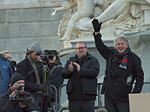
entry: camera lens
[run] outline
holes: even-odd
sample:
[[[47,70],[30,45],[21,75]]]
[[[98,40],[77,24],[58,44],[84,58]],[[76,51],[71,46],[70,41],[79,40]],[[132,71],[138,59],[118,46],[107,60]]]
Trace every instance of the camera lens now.
[[[27,99],[27,94],[24,92],[18,92],[16,95],[16,100],[21,102],[22,101],[26,101]]]
[[[48,60],[53,60],[54,55],[53,57],[53,55],[49,55],[48,58]]]

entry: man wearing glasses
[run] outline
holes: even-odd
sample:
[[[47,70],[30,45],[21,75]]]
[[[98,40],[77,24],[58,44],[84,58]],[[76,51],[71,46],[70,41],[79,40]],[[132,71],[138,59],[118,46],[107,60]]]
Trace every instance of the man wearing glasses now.
[[[42,65],[40,61],[37,60],[40,58],[40,55],[42,52],[40,45],[37,41],[35,42],[34,43],[30,45],[29,49],[27,49],[26,56],[24,60],[22,60],[19,64],[18,62],[17,68],[17,72],[24,76],[25,80],[25,90],[29,92],[34,95],[35,99],[41,107],[42,105],[42,91],[43,91],[45,87],[46,86],[42,85],[43,76],[42,69]],[[42,107],[41,108],[42,110]]]
[[[96,58],[89,53],[88,54],[88,49],[86,43],[82,42],[78,42],[76,45],[76,55],[72,57],[70,57],[67,61],[65,65],[65,67],[62,71],[62,75],[65,79],[69,79],[67,85],[67,91],[69,102],[69,112],[94,112],[95,98],[96,100],[97,90],[97,78],[100,68],[99,62],[98,62],[97,58]]]

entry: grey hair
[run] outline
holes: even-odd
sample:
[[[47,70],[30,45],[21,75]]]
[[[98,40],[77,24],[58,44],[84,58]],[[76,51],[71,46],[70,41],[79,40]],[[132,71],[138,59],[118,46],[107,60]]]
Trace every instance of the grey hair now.
[[[114,49],[116,44],[116,43],[118,40],[122,40],[125,41],[126,45],[128,45],[129,48],[129,40],[123,36],[120,36],[118,37],[114,40]]]

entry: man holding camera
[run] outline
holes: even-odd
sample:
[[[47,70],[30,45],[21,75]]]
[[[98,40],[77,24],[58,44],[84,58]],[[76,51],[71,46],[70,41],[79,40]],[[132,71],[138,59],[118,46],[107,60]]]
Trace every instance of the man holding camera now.
[[[11,77],[10,86],[10,87],[7,92],[4,96],[0,97],[0,109],[4,111],[5,112],[31,112],[33,111],[38,112],[40,109],[38,105],[35,101],[33,97],[30,93],[24,91],[24,83],[25,85],[24,77],[18,73],[16,73]]]
[[[46,87],[45,86],[44,84],[43,86],[43,67],[40,61],[37,60],[39,59],[42,52],[40,45],[37,41],[35,42],[34,43],[30,45],[29,49],[27,50],[25,59],[18,63],[17,68],[17,72],[21,74],[25,79],[25,90],[29,92],[34,95],[35,99],[41,107],[42,110],[43,101],[43,98],[42,91],[44,91]]]
[[[69,79],[67,85],[67,91],[69,102],[69,112],[94,112],[95,109],[94,108],[97,92],[97,77],[99,73],[100,67],[99,63],[96,57],[92,56],[89,52],[88,54],[88,49],[86,43],[84,42],[78,42],[76,45],[76,55],[72,57],[68,58],[70,59],[66,62],[64,70],[62,70],[62,74],[65,79]]]
[[[57,91],[57,104],[59,101],[59,89],[62,84],[63,86],[63,82],[64,80],[62,76],[61,71],[63,68],[62,63],[61,65],[60,59],[56,50],[44,50],[45,53],[47,58],[49,71],[48,75],[49,77],[49,84],[48,84],[51,88],[51,84],[56,87]],[[52,88],[52,94],[48,94],[50,95],[51,102],[50,100],[50,106],[53,110],[53,107],[57,107],[55,106],[56,104],[56,90],[55,92],[54,88]]]

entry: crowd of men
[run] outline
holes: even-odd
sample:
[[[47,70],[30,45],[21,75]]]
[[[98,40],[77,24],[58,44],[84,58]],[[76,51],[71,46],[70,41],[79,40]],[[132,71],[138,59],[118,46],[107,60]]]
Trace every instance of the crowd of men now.
[[[100,69],[100,64],[97,58],[88,52],[88,48],[86,42],[77,42],[75,50],[76,54],[68,59],[63,67],[58,54],[57,50],[46,50],[42,51],[40,44],[36,41],[27,49],[26,56],[22,61],[16,64],[16,62],[11,60],[11,56],[9,52],[1,52],[0,61],[0,107],[1,111],[8,112],[28,112],[32,111],[43,112],[48,112],[47,108],[51,108],[57,104],[54,103],[59,101],[59,88],[63,83],[64,79],[68,79],[66,90],[68,97],[69,102],[68,106],[69,108],[69,112],[95,112],[95,102],[97,94],[97,79]],[[129,43],[127,39],[123,37],[118,37],[114,42],[114,49],[111,49],[104,44],[101,38],[102,37],[100,33],[101,25],[96,18],[92,21],[93,25],[94,31],[93,35],[95,40],[95,44],[98,51],[104,58],[106,61],[106,70],[103,84],[101,93],[105,95],[105,110],[100,111],[117,112],[129,112],[129,102],[128,93],[140,93],[142,89],[144,78],[144,73],[141,65],[141,61],[139,57],[134,53],[130,50]],[[54,85],[58,91],[57,96],[52,85]],[[133,89],[133,84],[134,80],[136,83]],[[54,109],[49,111],[55,111]]]
[[[57,99],[55,96],[55,92],[51,85],[53,85],[57,90],[58,91],[59,87],[62,85],[64,80],[60,72],[63,68],[56,50],[44,50],[44,54],[42,51],[39,43],[37,41],[30,45],[30,46],[27,50],[25,59],[24,59],[20,62],[19,63],[14,65],[12,64],[12,60],[8,60],[12,58],[10,53],[7,50],[7,54],[6,56],[6,51],[1,51],[0,61],[0,107],[1,111],[8,112],[28,112],[32,111],[47,112],[48,110],[44,108],[52,108],[54,105],[55,107],[56,99],[58,103],[58,94],[59,94],[57,91]],[[44,79],[44,74],[45,76],[44,70],[43,70],[46,65],[48,69],[48,71],[46,71],[46,82]],[[34,102],[30,100],[31,98],[28,98],[28,93],[31,94],[31,95]],[[14,107],[13,108],[7,105],[11,102],[12,103]],[[39,108],[33,108],[36,106],[30,106],[32,105],[38,105]],[[17,85],[11,84],[13,80],[13,83],[17,83]],[[44,97],[44,92],[48,92]],[[23,86],[19,88],[15,86]],[[43,57],[41,56],[43,53]],[[19,107],[18,109],[18,105],[19,103]],[[22,81],[21,83],[19,82]],[[24,106],[21,105],[23,104]]]

